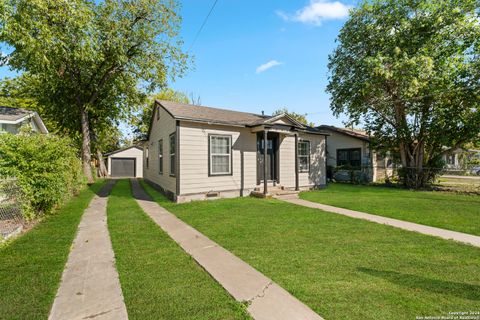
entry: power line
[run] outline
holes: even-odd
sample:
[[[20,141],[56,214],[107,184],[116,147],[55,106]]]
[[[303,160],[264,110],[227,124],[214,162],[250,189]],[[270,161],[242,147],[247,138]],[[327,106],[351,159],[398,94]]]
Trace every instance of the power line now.
[[[218,1],[219,0],[215,0],[212,5],[209,12],[205,18],[201,26],[195,36],[193,41],[188,50],[189,53],[197,40],[199,36],[207,22],[215,7]]]

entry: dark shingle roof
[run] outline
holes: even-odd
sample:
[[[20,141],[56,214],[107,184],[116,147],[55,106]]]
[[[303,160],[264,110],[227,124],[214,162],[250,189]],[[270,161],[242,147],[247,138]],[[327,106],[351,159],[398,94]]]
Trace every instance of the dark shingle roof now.
[[[174,102],[168,101],[160,101],[156,101],[162,106],[176,119],[195,120],[200,121],[244,126],[247,125],[253,125],[271,117],[269,117],[251,113],[215,108],[202,106],[198,106]]]
[[[4,106],[0,106],[0,120],[12,121],[16,121],[21,119],[33,113],[32,111],[24,110],[26,109],[8,107]]]
[[[163,107],[173,118],[180,120],[185,120],[198,121],[208,123],[235,126],[242,126],[251,127],[264,124],[268,125],[275,121],[277,118],[286,117],[299,129],[303,132],[314,134],[329,135],[315,128],[309,127],[302,124],[285,114],[274,116],[269,116],[223,109],[179,103],[175,102],[161,100],[157,100],[156,103]],[[152,127],[153,115],[152,116],[148,136]]]
[[[369,142],[370,138],[366,131],[361,130],[346,128],[339,128],[334,126],[326,125],[321,125],[317,127],[317,129],[322,130],[328,130],[340,133],[351,137],[360,139]]]

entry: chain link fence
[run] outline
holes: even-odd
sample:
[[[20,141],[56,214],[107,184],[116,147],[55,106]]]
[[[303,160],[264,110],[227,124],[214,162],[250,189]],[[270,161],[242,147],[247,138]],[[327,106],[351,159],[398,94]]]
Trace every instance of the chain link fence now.
[[[414,178],[418,168],[404,168],[393,164],[388,166],[368,166],[354,167],[340,166],[336,167],[332,166],[327,167],[327,177],[329,182],[338,182],[360,184],[365,184],[374,183],[390,185],[402,185],[402,175],[405,179],[406,174]],[[450,191],[456,191],[480,194],[480,166],[473,166],[464,169],[452,168],[422,168],[425,178],[429,180],[428,186],[434,189]],[[435,177],[432,182],[428,177]]]
[[[22,214],[22,206],[21,191],[17,184],[16,178],[0,178],[0,242],[5,240],[22,231],[26,222]]]

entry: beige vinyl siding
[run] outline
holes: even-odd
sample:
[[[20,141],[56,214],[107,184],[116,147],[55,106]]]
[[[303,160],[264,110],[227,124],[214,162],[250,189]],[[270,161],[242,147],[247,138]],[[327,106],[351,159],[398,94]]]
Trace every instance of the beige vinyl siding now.
[[[138,178],[143,178],[143,151],[139,149],[134,147],[135,148],[130,148],[108,156],[108,161],[107,165],[108,171],[108,175],[111,175],[111,159],[114,158],[135,158],[136,160],[136,166],[135,170],[137,179]]]
[[[326,180],[325,147],[325,136],[315,135],[302,134],[299,138],[301,140],[306,140],[310,141],[310,168],[309,172],[301,173],[299,175],[299,183],[300,187],[307,186],[318,186],[326,184]]]
[[[180,195],[202,193],[213,191],[228,191],[241,189],[241,154],[243,151],[244,159],[244,188],[248,190],[254,188],[256,184],[256,135],[247,128],[240,128],[234,127],[222,126],[180,121]],[[209,134],[213,134],[228,135],[232,137],[232,175],[209,176],[209,163],[208,144]]]
[[[157,113],[153,114],[153,122],[148,143],[149,155],[149,166],[146,165],[146,157],[144,157],[144,178],[148,179],[163,188],[173,193],[176,193],[176,177],[170,175],[169,136],[176,131],[176,120],[167,112],[162,108],[157,107],[155,112],[159,112],[160,112],[160,116],[157,121]],[[163,139],[163,174],[159,174],[158,140]]]
[[[0,123],[0,133],[6,133],[17,134],[20,127],[18,124]]]
[[[325,158],[325,136],[307,134],[303,134],[299,136],[299,140],[306,140],[310,141],[310,172],[299,172],[299,187],[306,187],[326,185]],[[295,136],[290,136],[280,135],[280,142],[279,150],[280,156],[280,185],[289,188],[295,188]]]
[[[279,156],[280,157],[279,162],[280,169],[279,174],[280,185],[289,188],[294,188],[295,186],[295,136],[290,136],[280,135]]]
[[[362,161],[362,165],[365,165],[367,160],[369,157],[368,143],[362,140],[347,136],[343,134],[337,133],[333,131],[329,131],[330,135],[327,139],[328,156],[327,163],[329,165],[335,167],[337,166],[337,149],[342,149],[361,148]]]

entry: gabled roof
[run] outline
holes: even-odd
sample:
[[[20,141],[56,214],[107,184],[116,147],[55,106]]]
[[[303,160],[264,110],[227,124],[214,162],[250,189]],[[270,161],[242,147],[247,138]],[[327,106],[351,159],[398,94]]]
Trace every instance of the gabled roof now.
[[[0,106],[0,120],[2,120],[12,122],[16,122],[20,120],[22,120],[27,117],[33,115],[34,112],[19,108],[15,108],[3,106]]]
[[[367,133],[366,131],[356,129],[346,128],[339,128],[334,126],[326,125],[322,125],[317,127],[317,129],[322,130],[329,130],[355,138],[368,142],[370,142],[370,137]]]
[[[269,117],[256,114],[223,109],[179,103],[168,101],[161,101],[157,100],[156,102],[164,108],[173,118],[181,120],[193,120],[198,121],[241,126],[245,126],[250,125],[260,120],[268,119]]]
[[[274,116],[269,116],[231,110],[186,104],[161,100],[156,100],[155,104],[167,111],[174,119],[179,120],[199,122],[231,126],[250,127],[259,126],[263,125],[268,126],[274,125],[278,121],[285,119],[289,122],[291,126],[296,128],[301,131],[313,134],[326,134],[315,128],[309,127],[298,121],[287,114],[282,114]],[[153,124],[153,120],[157,111],[155,107],[155,112],[152,112],[152,116],[149,129],[148,136],[149,136]]]
[[[4,106],[0,106],[0,123],[16,124],[30,118],[33,118],[35,122],[41,133],[49,133],[43,122],[41,118],[37,112],[24,109],[20,108],[16,108]]]
[[[280,120],[284,118],[288,120],[290,122],[296,127],[301,128],[306,128],[306,125],[298,121],[292,117],[285,113],[283,113],[278,115],[269,117],[263,118],[251,124],[251,126],[258,125],[271,125]]]
[[[119,149],[108,153],[104,154],[104,156],[108,156],[122,152],[130,149],[135,148],[143,151],[144,150],[140,147],[136,145],[132,146],[131,146]]]

